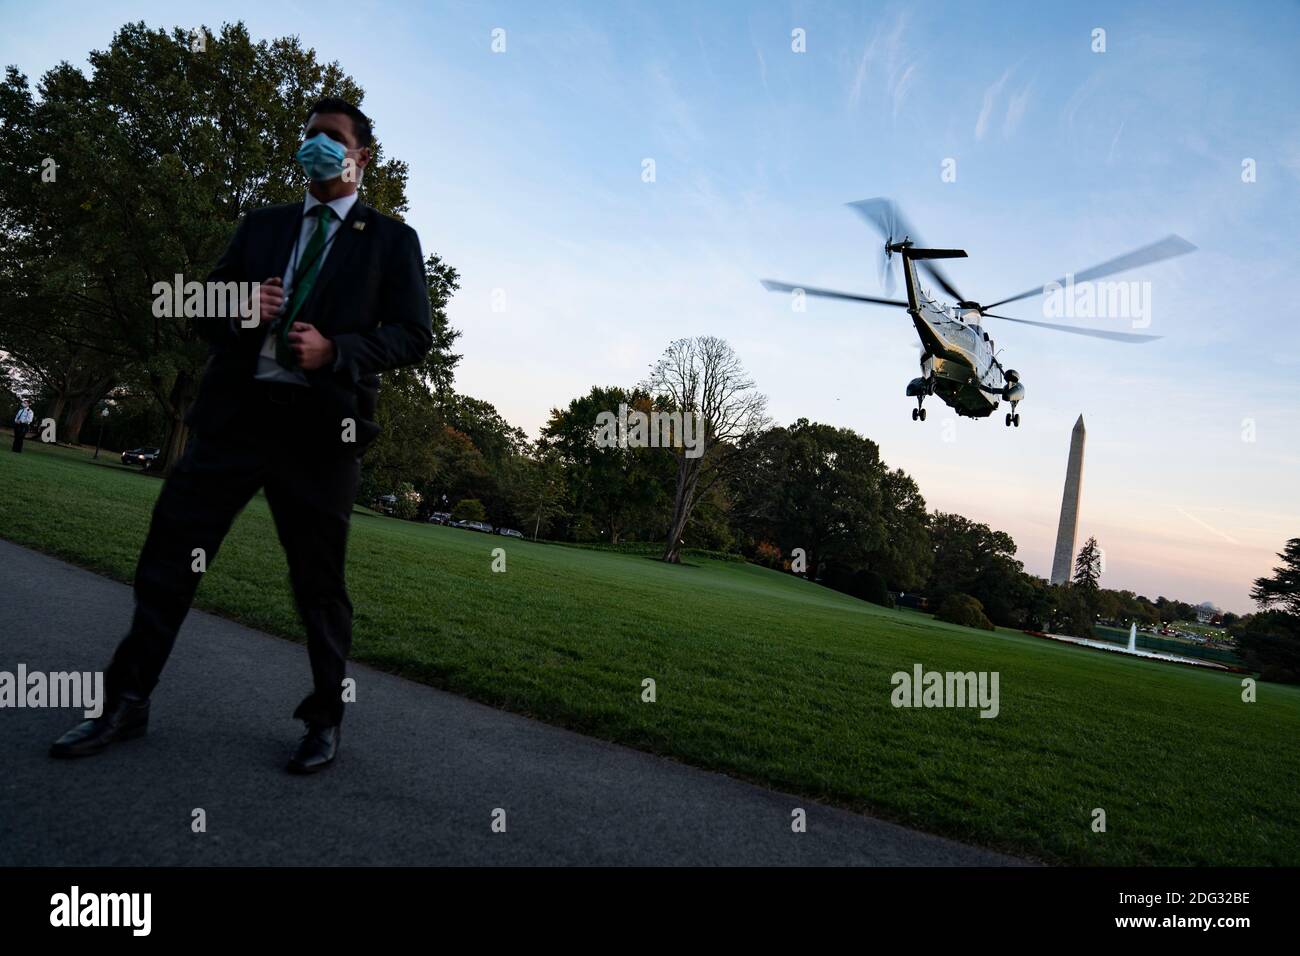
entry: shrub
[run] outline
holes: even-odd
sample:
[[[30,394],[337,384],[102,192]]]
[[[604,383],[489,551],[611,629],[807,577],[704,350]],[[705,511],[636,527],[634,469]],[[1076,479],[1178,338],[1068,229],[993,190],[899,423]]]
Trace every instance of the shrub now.
[[[938,620],[959,625],[989,630],[994,630],[993,625],[984,612],[982,604],[974,597],[961,593],[953,593],[943,600],[934,616]]]
[[[408,482],[401,482],[394,494],[396,499],[391,513],[394,517],[405,520],[414,520],[418,514],[420,499],[412,484]]]
[[[850,571],[838,566],[828,565],[823,568],[819,581],[830,588],[868,602],[887,607],[894,607],[894,601],[889,592],[884,578],[874,571],[862,570]]]
[[[783,565],[781,551],[776,545],[766,541],[759,541],[755,547],[753,561],[757,564],[774,569],[782,569]]]
[[[855,576],[859,581],[859,592],[857,596],[871,603],[887,607],[894,607],[894,601],[883,576],[873,571],[861,571]]]

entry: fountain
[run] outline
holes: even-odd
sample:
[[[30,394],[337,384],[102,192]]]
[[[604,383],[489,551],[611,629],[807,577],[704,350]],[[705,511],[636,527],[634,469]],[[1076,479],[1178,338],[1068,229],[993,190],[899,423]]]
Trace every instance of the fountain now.
[[[1136,623],[1131,624],[1127,649],[1109,641],[1046,633],[1026,632],[1038,636],[1061,642],[1089,647],[1121,654],[1125,653],[1146,659],[1180,663],[1221,670],[1230,670],[1226,665],[1208,660],[1163,652],[1147,650],[1139,650],[1136,646]]]

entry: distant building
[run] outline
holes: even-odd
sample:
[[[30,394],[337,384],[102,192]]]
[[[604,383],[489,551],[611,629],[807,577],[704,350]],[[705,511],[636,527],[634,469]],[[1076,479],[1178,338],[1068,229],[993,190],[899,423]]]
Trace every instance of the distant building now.
[[[1197,620],[1199,624],[1212,624],[1217,616],[1221,618],[1221,610],[1210,602],[1206,601],[1196,606]]]
[[[1086,436],[1083,416],[1080,415],[1073,429],[1072,434],[1051,576],[1051,583],[1055,585],[1070,583],[1072,576],[1082,480],[1084,448]]]

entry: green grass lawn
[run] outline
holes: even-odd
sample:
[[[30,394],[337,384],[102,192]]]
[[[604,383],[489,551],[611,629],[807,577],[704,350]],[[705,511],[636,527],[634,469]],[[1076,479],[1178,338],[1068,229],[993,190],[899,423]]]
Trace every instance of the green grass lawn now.
[[[355,659],[578,730],[949,836],[1049,861],[1083,864],[1298,864],[1300,856],[1300,689],[1262,683],[1257,704],[1243,704],[1239,677],[1090,651],[1017,634],[982,632],[938,623],[923,615],[874,607],[794,578],[745,564],[702,559],[674,568],[641,556],[523,542],[357,513],[354,517],[348,578],[356,610]],[[0,477],[7,504],[0,512],[0,536],[129,581],[160,482],[81,452],[31,444],[21,457],[0,450]],[[259,496],[238,521],[199,591],[199,606],[289,638],[300,635],[266,502]],[[890,675],[920,662],[926,669],[1000,672],[1000,715],[982,720],[974,709],[894,709]],[[507,573],[490,570],[495,546],[507,549]],[[641,703],[641,681],[656,680],[657,703]],[[1107,813],[1107,833],[1091,832],[1092,810]]]

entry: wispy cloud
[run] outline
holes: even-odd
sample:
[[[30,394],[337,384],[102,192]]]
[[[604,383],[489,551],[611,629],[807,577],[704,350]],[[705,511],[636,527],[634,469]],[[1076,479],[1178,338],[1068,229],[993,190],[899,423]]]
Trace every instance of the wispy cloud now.
[[[1179,506],[1176,510],[1184,517],[1188,519],[1204,529],[1218,536],[1233,545],[1240,545],[1240,542],[1231,536],[1188,512]]]
[[[909,87],[916,74],[916,63],[910,63],[905,69],[891,90],[891,94],[893,110],[893,116],[897,116],[902,106]]]
[[[1112,140],[1107,157],[1107,165],[1112,164],[1117,146],[1123,132],[1127,119],[1123,119],[1119,125]]]
[[[1014,134],[1024,116],[1032,94],[1034,85],[1032,81],[1019,91],[1010,95],[1003,127],[1003,136],[1008,138]]]
[[[901,12],[890,22],[882,20],[867,41],[859,58],[849,90],[848,102],[849,108],[857,108],[872,74],[883,76],[893,115],[897,116],[916,77],[918,61],[910,56],[904,38],[907,17]]]
[[[664,62],[656,60],[647,64],[646,73],[654,105],[653,120],[657,129],[659,139],[671,154],[683,158],[690,156],[690,148],[700,143],[702,134],[696,120],[692,101],[680,92],[672,74]]]
[[[1090,103],[1101,91],[1103,84],[1104,76],[1103,72],[1098,71],[1089,75],[1075,90],[1069,97],[1061,111],[1061,117],[1067,133],[1073,133],[1076,117],[1081,109]]]
[[[977,119],[974,132],[976,140],[982,140],[987,130],[989,122],[996,104],[997,99],[1010,77],[1012,69],[1008,68],[998,79],[985,90],[982,107]]]
[[[981,108],[976,121],[974,132],[976,140],[983,140],[991,125],[1000,105],[999,101],[1008,85],[1016,69],[1015,65],[1006,69],[999,78],[985,89]],[[1018,90],[1011,93],[1007,98],[1002,124],[1002,135],[1004,139],[1013,135],[1023,119],[1033,93],[1034,84],[1032,80]]]

